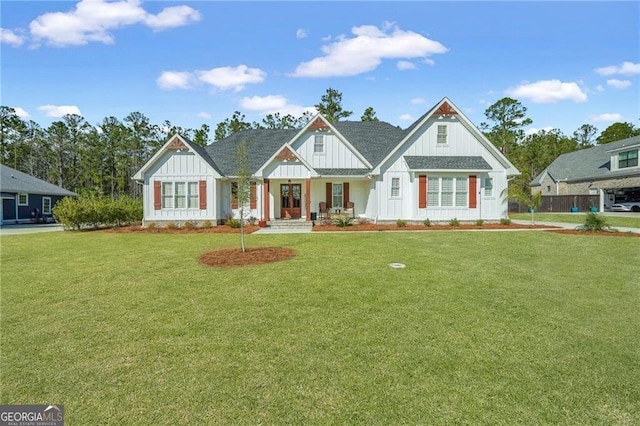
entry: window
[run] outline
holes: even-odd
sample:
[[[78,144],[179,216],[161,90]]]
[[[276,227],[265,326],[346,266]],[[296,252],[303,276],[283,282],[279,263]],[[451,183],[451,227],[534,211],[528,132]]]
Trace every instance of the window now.
[[[18,196],[18,205],[20,206],[24,206],[28,205],[28,194],[24,193],[19,193]]]
[[[428,201],[428,205],[432,207],[468,207],[468,177],[428,177],[428,188],[427,193]]]
[[[163,182],[162,185],[162,208],[172,208],[174,207],[173,198],[173,183],[171,182]]]
[[[238,182],[232,182],[231,185],[231,201],[232,207],[233,209],[238,208]]]
[[[42,214],[46,214],[47,215],[51,214],[51,198],[49,197],[43,197],[42,202]]]
[[[394,177],[391,181],[391,197],[399,197],[400,195],[400,178]]]
[[[633,150],[619,153],[619,160],[618,167],[621,168],[633,167],[638,166],[638,150]]]
[[[315,135],[314,142],[314,153],[323,153],[324,151],[324,135]]]
[[[343,205],[343,185],[338,183],[334,183],[332,187],[332,205],[334,208],[337,207],[342,207]]]
[[[484,181],[485,191],[484,195],[487,197],[492,197],[493,195],[493,179],[491,178],[485,178]]]
[[[198,183],[196,182],[189,182],[188,185],[188,192],[187,207],[190,208],[197,208],[199,207],[198,202],[198,194],[199,196]]]
[[[198,182],[162,182],[161,190],[162,202],[162,208],[169,209],[176,208],[185,209],[183,208],[195,209],[199,208],[199,191]]]
[[[437,128],[437,143],[440,144],[446,144],[447,142],[447,126],[445,125],[438,125]]]
[[[440,206],[440,195],[439,197],[440,191],[440,179],[437,177],[428,177],[428,191],[427,198],[429,205],[434,206]]]

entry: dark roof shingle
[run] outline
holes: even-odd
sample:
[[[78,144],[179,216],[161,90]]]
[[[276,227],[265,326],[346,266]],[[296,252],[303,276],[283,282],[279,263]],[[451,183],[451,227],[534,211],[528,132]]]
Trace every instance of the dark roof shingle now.
[[[44,195],[75,196],[78,194],[27,174],[7,166],[0,164],[0,191],[11,193],[26,193]]]
[[[410,169],[415,170],[491,170],[491,167],[482,156],[404,156],[403,158],[405,159]]]

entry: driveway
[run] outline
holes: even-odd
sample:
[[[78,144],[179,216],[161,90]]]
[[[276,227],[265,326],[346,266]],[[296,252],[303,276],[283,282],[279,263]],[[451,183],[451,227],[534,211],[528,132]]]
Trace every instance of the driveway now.
[[[13,235],[17,235],[35,233],[48,232],[63,231],[62,225],[53,223],[55,224],[24,224],[6,225],[0,226],[0,236]]]

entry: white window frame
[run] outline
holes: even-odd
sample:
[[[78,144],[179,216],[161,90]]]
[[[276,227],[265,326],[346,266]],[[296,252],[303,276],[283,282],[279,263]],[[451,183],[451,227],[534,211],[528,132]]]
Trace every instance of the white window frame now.
[[[42,214],[50,215],[51,213],[51,197],[43,197],[42,200],[42,210],[41,208]],[[45,208],[45,201],[48,201],[48,208]]]
[[[314,134],[314,143],[313,150],[314,154],[324,154],[325,152],[324,146],[325,147],[324,135],[320,134],[316,134],[315,136]]]
[[[341,183],[333,183],[332,186],[332,207],[335,209],[342,209],[344,205],[344,191],[343,184]],[[339,203],[336,203],[337,197],[339,197]],[[339,189],[339,193],[335,190]]]
[[[400,178],[398,177],[392,177],[391,180],[391,198],[400,198]]]
[[[29,204],[29,194],[27,193],[18,193],[17,196],[17,205],[20,206],[28,206]],[[21,201],[21,198],[24,197],[24,201]]]
[[[164,209],[195,210],[199,209],[199,185],[197,181],[163,181],[161,185],[161,197],[162,203],[160,208]],[[193,188],[194,193],[188,192]],[[180,187],[182,190],[179,194]]]
[[[442,124],[438,124],[437,127],[437,144],[440,145],[444,145],[448,144],[448,132],[447,125]]]
[[[469,176],[429,176],[427,190],[427,207],[448,208],[469,208]],[[464,204],[459,203],[460,199],[464,193]],[[450,183],[450,185],[443,185],[443,182]]]
[[[484,179],[484,183],[485,193],[484,192],[485,197],[493,197],[493,178],[489,177],[485,177]]]
[[[618,155],[618,168],[621,169],[636,167],[639,165],[639,150],[637,149],[632,149],[632,150],[621,152]],[[629,160],[634,160],[635,158],[635,164],[629,165]],[[628,155],[635,153],[635,157],[634,157],[630,159]],[[628,164],[623,166],[621,165],[621,161],[624,161]],[[621,158],[623,154],[626,154],[626,158],[623,160]]]

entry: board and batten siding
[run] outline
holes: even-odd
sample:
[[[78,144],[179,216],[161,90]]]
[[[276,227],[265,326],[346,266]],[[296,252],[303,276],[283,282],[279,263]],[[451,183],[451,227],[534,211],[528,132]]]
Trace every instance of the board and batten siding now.
[[[218,186],[217,181],[218,173],[207,163],[198,156],[191,152],[181,151],[169,151],[164,153],[144,175],[144,187],[143,191],[144,203],[144,219],[145,223],[156,221],[173,221],[177,222],[210,220],[213,224],[220,216],[217,208]],[[206,198],[206,208],[202,209],[199,202],[197,208],[188,208],[157,209],[156,191],[157,186],[156,182],[198,182],[199,201],[203,190]]]
[[[265,168],[264,174],[269,179],[301,179],[308,178],[310,173],[306,166],[299,162],[289,161],[285,162],[279,161],[274,161]]]
[[[334,133],[320,132],[307,132],[292,146],[300,156],[314,168],[327,168],[331,169],[350,168],[368,168]],[[315,135],[323,135],[324,139],[324,153],[314,153]]]
[[[444,221],[453,218],[470,221],[478,219],[497,220],[506,216],[506,199],[502,199],[501,195],[507,188],[506,169],[483,144],[457,119],[433,117],[415,134],[383,165],[381,178],[377,182],[378,219],[383,220],[394,220],[398,218],[421,221],[428,218],[433,221]],[[426,208],[419,208],[419,176],[432,174],[442,177],[476,177],[475,198],[475,207],[431,207],[428,203]],[[410,172],[403,156],[482,156],[493,169],[485,172],[417,172]],[[400,199],[391,197],[391,183],[393,177],[400,177]],[[441,145],[437,141],[438,125],[447,125],[447,143]],[[493,181],[492,196],[485,196],[484,186],[486,177],[491,177]],[[468,192],[473,191],[469,185]],[[474,197],[469,195],[469,201]]]

